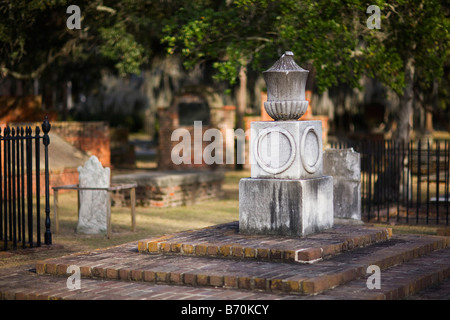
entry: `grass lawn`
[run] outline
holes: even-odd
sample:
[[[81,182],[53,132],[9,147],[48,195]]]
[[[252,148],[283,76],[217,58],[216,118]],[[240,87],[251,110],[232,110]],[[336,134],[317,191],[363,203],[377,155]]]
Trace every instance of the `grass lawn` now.
[[[241,178],[250,176],[250,171],[228,171],[223,185],[224,199],[207,201],[188,206],[167,208],[136,207],[136,232],[131,232],[131,216],[129,207],[111,207],[111,213],[112,235],[111,239],[107,239],[105,235],[92,235],[76,234],[78,220],[76,191],[60,193],[58,198],[59,234],[54,234],[53,197],[50,198],[51,214],[52,246],[44,246],[40,248],[12,250],[0,253],[0,268],[20,265],[43,259],[60,256],[65,254],[102,248],[107,247],[174,232],[192,229],[196,229],[212,225],[239,220],[238,185]],[[41,235],[46,230],[43,230],[45,215],[45,199],[41,197]]]
[[[121,244],[151,237],[185,230],[202,228],[207,226],[239,220],[238,185],[241,178],[250,176],[250,171],[228,171],[226,176],[223,188],[225,194],[223,199],[206,201],[195,205],[167,208],[136,207],[136,232],[131,232],[131,221],[130,208],[124,207],[112,207],[111,213],[112,225],[112,239],[107,239],[105,235],[85,235],[76,233],[78,220],[76,191],[72,191],[59,194],[59,234],[54,234],[54,225],[52,225],[52,245],[33,249],[23,249],[0,252],[0,268],[29,264],[30,266],[36,261],[82,251],[87,251]],[[403,233],[436,234],[436,227],[391,225],[395,234]],[[41,198],[41,225],[44,226],[44,198]],[[51,219],[53,219],[53,198],[51,198]],[[374,224],[378,227],[386,227],[386,224]]]
[[[82,235],[75,232],[78,221],[76,191],[59,194],[59,235],[53,235],[53,242],[68,245],[75,243],[90,249],[105,247],[124,243],[173,232],[200,228],[212,225],[239,220],[238,189],[239,178],[249,177],[249,171],[243,171],[239,172],[231,171],[227,173],[223,188],[225,194],[223,199],[206,201],[193,205],[187,206],[166,208],[136,207],[136,232],[131,232],[131,220],[130,207],[111,207],[112,238],[108,239],[102,235]]]

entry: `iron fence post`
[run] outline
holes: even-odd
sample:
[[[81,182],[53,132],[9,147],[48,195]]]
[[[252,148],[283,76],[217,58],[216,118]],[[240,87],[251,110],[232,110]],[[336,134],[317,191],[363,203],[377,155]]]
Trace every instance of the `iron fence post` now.
[[[430,199],[429,194],[430,176],[430,143],[431,142],[427,141],[427,195],[426,214],[426,224],[430,223],[429,222],[429,203]]]
[[[7,230],[8,215],[7,198],[8,200],[7,194],[8,196],[7,187],[7,146],[8,128],[7,126],[4,130],[3,151],[3,169],[4,173],[3,177],[4,179],[4,183],[3,187],[4,195],[3,199],[4,199],[3,205],[4,213],[4,223],[3,227],[4,243],[4,249],[6,252],[7,248],[7,243],[8,239]]]
[[[24,249],[26,243],[25,238],[25,180],[24,175],[25,177],[24,156],[24,140],[25,138],[24,133],[24,129],[22,126],[21,131],[21,144],[20,148],[21,154],[21,184],[22,188],[21,192],[21,196],[22,206],[21,204],[22,211],[21,216],[22,214],[22,245]]]
[[[43,143],[45,147],[45,212],[46,216],[45,219],[45,225],[46,229],[45,234],[45,244],[49,246],[52,242],[52,239],[50,227],[50,216],[49,193],[49,175],[48,152],[48,146],[50,143],[50,139],[48,135],[51,128],[51,126],[48,120],[48,117],[46,116],[42,125],[42,127],[44,134],[43,139]]]
[[[10,191],[12,196],[13,197],[8,200],[13,203],[12,204],[12,209],[11,213],[12,219],[12,227],[12,233],[13,249],[17,249],[17,232],[16,223],[17,225],[16,216],[16,165],[15,158],[16,160],[15,153],[15,130],[16,129],[12,128],[11,133],[11,145],[12,143],[11,150],[11,163],[11,177],[10,175],[11,183],[11,189]]]
[[[41,246],[40,217],[40,193],[41,195],[40,188],[40,128],[36,125],[35,132],[35,174],[36,196],[36,236],[37,244],[36,242],[37,248]]]
[[[34,246],[33,245],[33,223],[32,219],[33,209],[33,205],[32,182],[32,154],[31,127],[26,127],[26,151],[27,157],[26,161],[27,181],[27,210],[28,232],[28,239],[30,247]]]
[[[20,171],[20,129],[18,126],[16,129],[16,142],[15,140],[16,148],[16,174],[17,184],[16,193],[17,199],[16,197],[17,207],[17,227],[18,231],[17,236],[17,241],[21,241],[22,228],[21,211],[20,193],[21,187],[20,178],[21,180]]]
[[[3,197],[3,193],[2,178],[3,180],[2,173],[2,169],[1,171],[2,165],[2,145],[3,137],[1,133],[1,127],[0,130],[0,240],[3,240]]]
[[[440,184],[439,170],[440,162],[439,164],[440,152],[440,143],[438,140],[436,143],[436,224],[439,224],[439,182]]]
[[[445,194],[446,214],[446,223],[448,226],[449,206],[449,197],[450,177],[450,143],[446,140],[445,147],[445,155],[447,160],[445,162],[444,160],[446,173],[445,174]]]

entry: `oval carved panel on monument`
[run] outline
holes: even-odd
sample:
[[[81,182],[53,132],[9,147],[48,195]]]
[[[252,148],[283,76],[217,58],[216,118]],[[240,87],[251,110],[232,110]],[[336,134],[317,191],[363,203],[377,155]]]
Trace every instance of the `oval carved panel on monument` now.
[[[255,152],[256,160],[261,168],[271,174],[277,174],[286,170],[291,166],[296,154],[296,148],[294,139],[289,132],[281,128],[268,128],[259,132],[254,152]]]
[[[303,132],[300,148],[300,156],[304,169],[308,172],[312,174],[316,172],[322,162],[322,142],[320,137],[318,133],[314,127],[310,126]]]

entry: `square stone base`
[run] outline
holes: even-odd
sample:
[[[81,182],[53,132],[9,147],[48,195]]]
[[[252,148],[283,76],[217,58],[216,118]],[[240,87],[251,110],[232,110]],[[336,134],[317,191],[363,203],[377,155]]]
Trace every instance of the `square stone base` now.
[[[239,189],[239,232],[249,234],[264,234],[294,236],[304,236],[332,228],[333,224],[333,178],[329,175],[318,178],[299,180],[276,179],[246,178],[240,180]]]

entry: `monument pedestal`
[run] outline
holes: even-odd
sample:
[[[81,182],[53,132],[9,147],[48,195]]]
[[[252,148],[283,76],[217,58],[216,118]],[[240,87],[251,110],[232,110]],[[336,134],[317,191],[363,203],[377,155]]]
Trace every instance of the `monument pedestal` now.
[[[241,179],[239,187],[239,199],[240,217],[239,232],[250,234],[269,234],[274,235],[297,236],[301,237],[328,229],[333,226],[333,177],[323,175],[323,157],[320,121],[269,121],[251,123],[251,178]]]
[[[241,179],[239,186],[239,204],[240,212],[239,229],[240,233],[294,236],[301,237],[328,229],[333,226],[333,178],[328,175],[317,178],[297,180],[279,179],[249,178]]]

